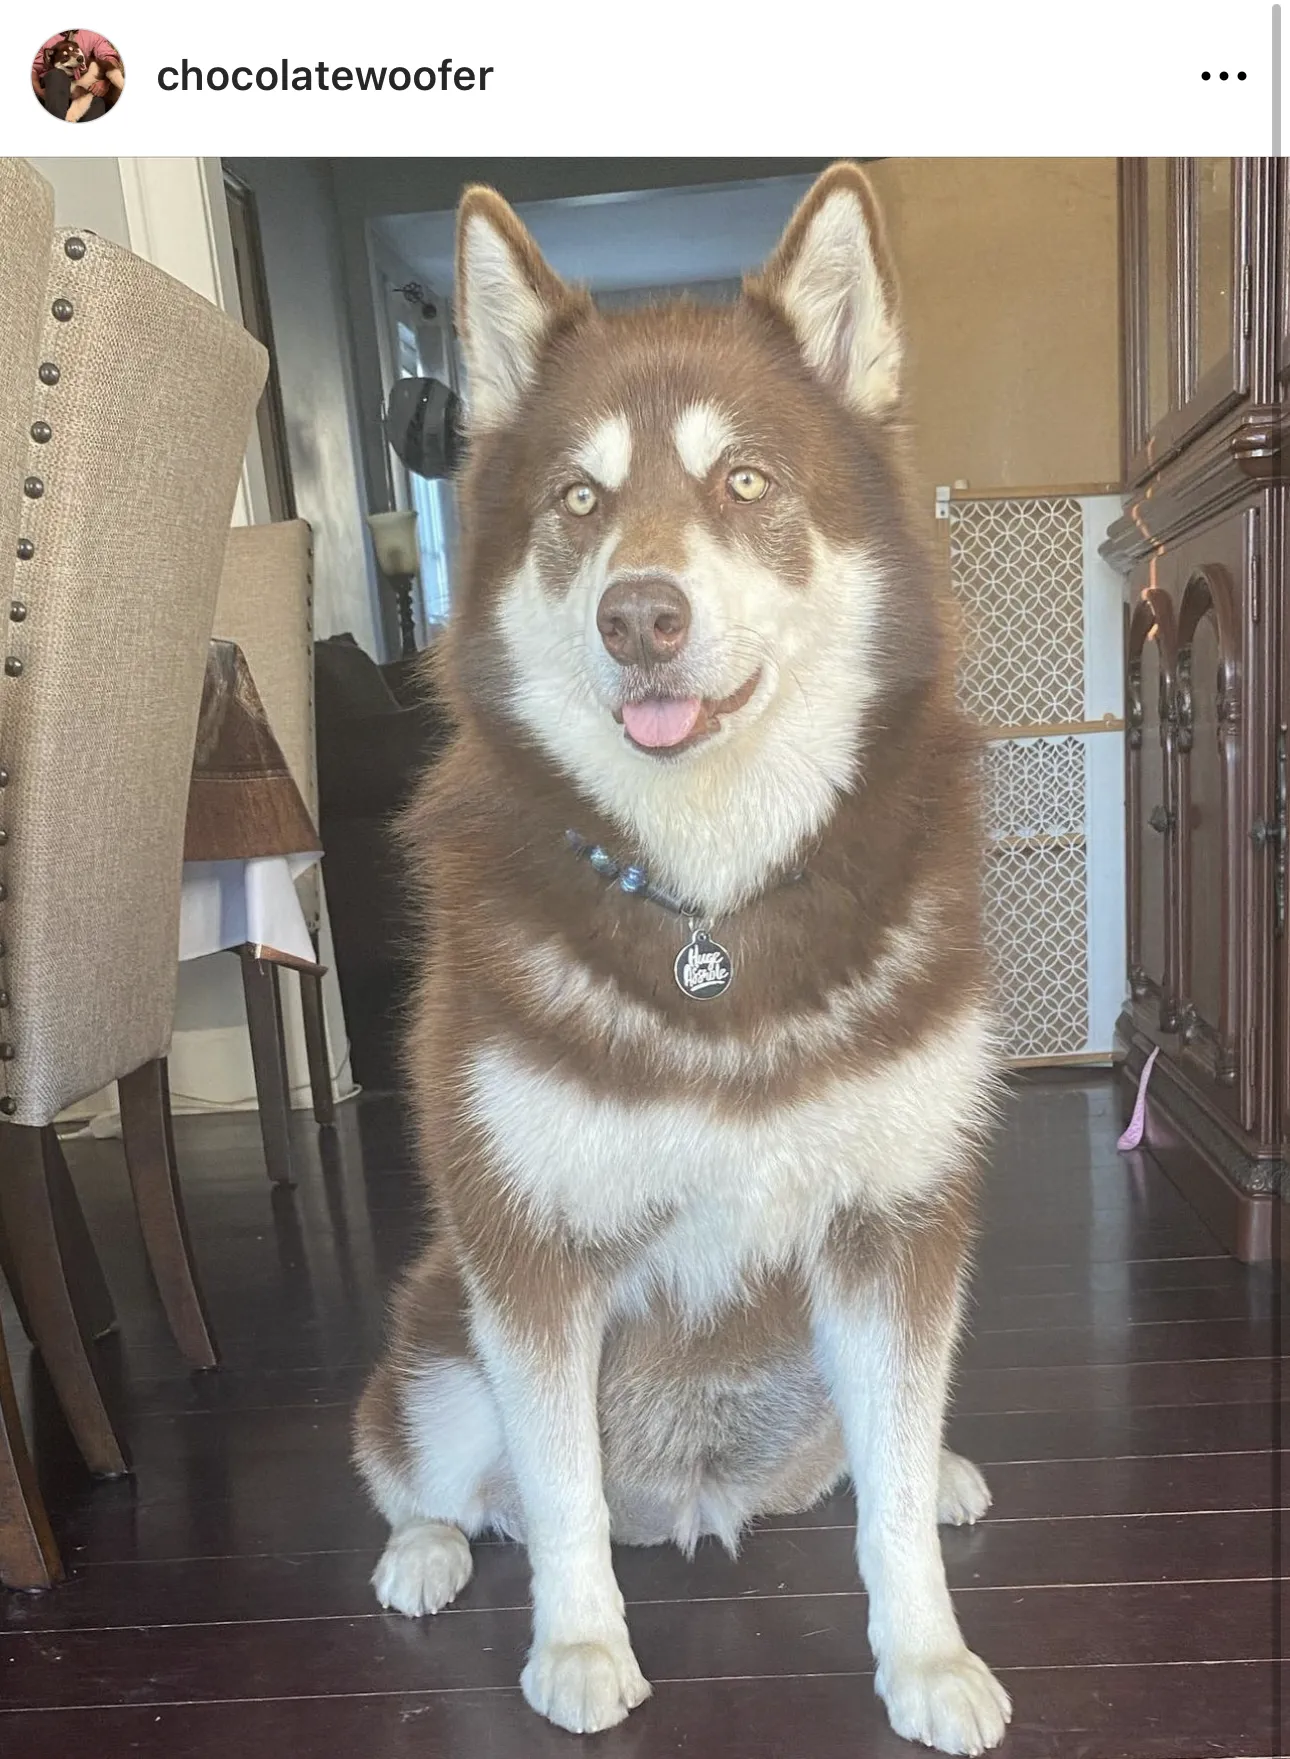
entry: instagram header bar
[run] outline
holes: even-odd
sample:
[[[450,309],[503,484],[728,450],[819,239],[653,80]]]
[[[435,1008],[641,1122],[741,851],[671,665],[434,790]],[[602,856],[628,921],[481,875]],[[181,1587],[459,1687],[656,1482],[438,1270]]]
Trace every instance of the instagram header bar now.
[[[374,5],[349,14],[296,4],[178,13],[151,0],[92,0],[78,31],[25,0],[0,21],[0,151],[24,154],[505,155],[947,155],[1268,153],[1274,150],[1280,83],[1279,7],[1260,0],[1227,0],[1220,11],[1181,8],[1164,0],[1091,1],[1075,10],[1007,3],[847,9],[819,0],[749,10],[669,0],[560,18],[536,7]]]

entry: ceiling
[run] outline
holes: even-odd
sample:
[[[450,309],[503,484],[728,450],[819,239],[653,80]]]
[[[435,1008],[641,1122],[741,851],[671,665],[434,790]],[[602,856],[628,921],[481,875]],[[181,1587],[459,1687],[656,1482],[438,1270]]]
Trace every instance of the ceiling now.
[[[726,184],[584,196],[517,204],[517,210],[557,273],[601,291],[732,279],[757,266],[771,251],[796,204],[814,180],[808,174]],[[430,289],[447,298],[452,292],[454,212],[385,215],[371,222],[374,231]]]

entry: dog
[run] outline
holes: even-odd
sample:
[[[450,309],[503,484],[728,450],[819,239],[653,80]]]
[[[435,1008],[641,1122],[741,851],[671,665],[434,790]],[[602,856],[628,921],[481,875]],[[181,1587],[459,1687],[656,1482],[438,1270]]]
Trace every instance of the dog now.
[[[557,276],[499,194],[473,186],[459,204],[456,311],[467,374],[468,442],[460,489],[463,545],[455,605],[435,662],[456,737],[408,810],[403,834],[424,894],[428,954],[407,1027],[406,1068],[437,1232],[396,1293],[388,1347],[358,1407],[354,1457],[391,1536],[372,1580],[381,1605],[414,1617],[446,1607],[471,1578],[471,1537],[493,1530],[528,1546],[534,1635],[520,1685],[532,1709],[575,1733],[614,1726],[651,1692],[633,1654],[609,1547],[716,1538],[732,1549],[755,1517],[804,1510],[850,1474],[878,1691],[898,1734],[955,1755],[994,1748],[1011,1716],[1008,1695],[963,1641],[947,1589],[936,1523],[975,1521],[990,1503],[982,1475],[941,1440],[983,1162],[997,1106],[999,1055],[979,920],[976,744],[957,709],[930,564],[911,517],[901,411],[902,342],[896,280],[872,189],[857,165],[837,163],[808,192],[767,265],[724,307],[680,302],[607,313]]]

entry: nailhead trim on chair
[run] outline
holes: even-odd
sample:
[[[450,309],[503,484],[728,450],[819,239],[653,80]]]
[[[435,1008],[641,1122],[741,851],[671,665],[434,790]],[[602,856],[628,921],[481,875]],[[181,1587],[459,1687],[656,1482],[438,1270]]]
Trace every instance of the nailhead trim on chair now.
[[[9,1036],[12,1029],[12,1000],[4,964],[9,948],[0,938],[0,1115],[12,1116],[18,1111],[18,1100],[10,1090],[9,1071],[16,1058],[16,1047]],[[55,428],[45,409],[36,409],[28,431],[33,447],[46,448],[55,440]],[[10,602],[9,621],[14,627],[13,646],[20,645],[30,610],[26,600],[14,597]],[[70,235],[62,244],[70,278],[75,276],[75,267],[89,252],[85,239]],[[59,385],[63,372],[56,361],[43,359],[37,369],[38,384],[47,392]],[[22,652],[12,651],[3,656],[4,678],[16,681],[26,675],[27,659]],[[60,295],[51,303],[50,314],[57,324],[71,323],[77,311],[73,299]],[[33,471],[24,478],[23,494],[27,501],[38,503],[45,495],[45,478]],[[37,555],[37,544],[33,536],[20,536],[17,545],[18,562],[31,562]],[[8,876],[0,872],[0,906],[9,900]],[[11,772],[0,762],[0,791],[8,787]],[[10,838],[8,827],[0,824],[0,849],[7,848]],[[41,470],[57,469],[56,447],[47,464],[42,458]]]

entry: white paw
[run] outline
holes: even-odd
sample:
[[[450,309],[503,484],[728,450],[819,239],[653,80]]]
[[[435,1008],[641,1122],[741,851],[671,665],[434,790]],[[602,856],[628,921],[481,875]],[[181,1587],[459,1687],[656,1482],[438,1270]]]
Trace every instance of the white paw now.
[[[393,1532],[371,1580],[381,1607],[413,1617],[436,1613],[449,1604],[469,1581],[473,1567],[470,1545],[459,1529],[446,1523],[428,1521],[409,1524]]]
[[[1011,1716],[1011,1700],[982,1660],[964,1647],[942,1658],[897,1661],[879,1667],[875,1687],[886,1705],[891,1726],[898,1735],[951,1755],[979,1755],[1001,1743]]]
[[[536,1644],[521,1677],[521,1687],[529,1705],[558,1726],[575,1733],[592,1733],[615,1726],[650,1695],[651,1687],[643,1677],[625,1634],[597,1642]]]
[[[985,1479],[980,1471],[972,1462],[946,1449],[941,1452],[939,1474],[937,1519],[940,1524],[959,1526],[973,1524],[982,1518],[991,1505],[992,1498]]]

